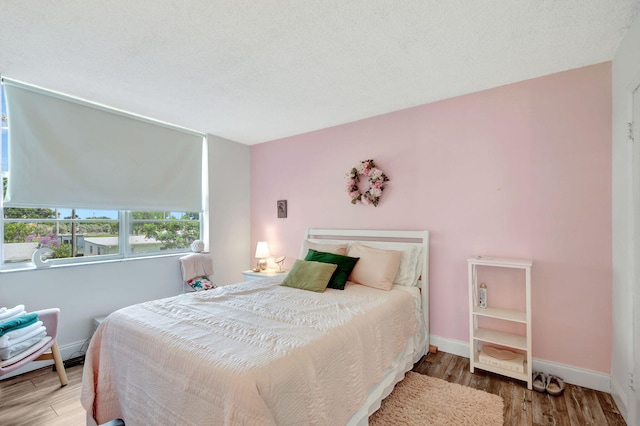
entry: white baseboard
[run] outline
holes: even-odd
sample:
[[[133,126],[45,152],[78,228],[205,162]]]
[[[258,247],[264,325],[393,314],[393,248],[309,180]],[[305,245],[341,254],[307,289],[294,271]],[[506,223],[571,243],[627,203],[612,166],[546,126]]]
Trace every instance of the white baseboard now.
[[[444,338],[430,334],[430,345],[434,345],[438,347],[438,350],[456,355],[462,357],[469,358],[469,343],[456,340],[452,339]]]
[[[59,348],[63,361],[83,355],[86,350],[88,345],[88,341],[80,341],[62,346],[59,346]],[[21,374],[55,364],[53,360],[47,360],[45,361],[34,361],[6,375],[2,376],[2,380]]]
[[[76,358],[85,354],[88,347],[89,341],[91,339],[86,339],[88,340],[79,341],[59,347],[63,360],[67,360],[69,359]]]
[[[625,386],[621,384],[617,381],[615,376],[612,376],[611,381],[611,393],[618,408],[624,419],[628,422],[628,414],[629,410],[628,405],[628,395],[625,390]]]
[[[553,374],[563,378],[565,382],[584,387],[604,392],[611,393],[611,378],[609,374],[602,373],[550,361],[542,360],[533,358],[533,371],[541,371],[549,374]],[[469,358],[469,343],[437,336],[430,334],[430,344],[438,347],[438,350],[467,358]]]

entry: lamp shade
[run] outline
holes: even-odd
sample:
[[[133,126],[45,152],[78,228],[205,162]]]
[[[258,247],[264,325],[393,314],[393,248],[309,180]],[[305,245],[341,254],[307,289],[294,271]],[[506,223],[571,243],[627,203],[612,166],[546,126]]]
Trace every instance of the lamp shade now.
[[[260,259],[269,257],[270,253],[268,245],[266,241],[259,241],[256,248],[255,257]]]

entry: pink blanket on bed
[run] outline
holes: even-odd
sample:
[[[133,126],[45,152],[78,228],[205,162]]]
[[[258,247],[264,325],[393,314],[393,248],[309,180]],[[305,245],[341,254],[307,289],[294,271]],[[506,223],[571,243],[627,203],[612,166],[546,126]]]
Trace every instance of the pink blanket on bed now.
[[[251,282],[149,302],[125,308],[110,315],[97,330],[87,352],[83,376],[82,405],[100,423],[120,416],[129,425],[165,424],[196,425],[279,425],[306,424],[329,425],[344,424],[365,400],[368,387],[379,380],[383,371],[417,328],[415,300],[405,287],[387,292],[349,283],[345,291],[334,290],[318,293],[274,285],[281,277],[271,279]]]

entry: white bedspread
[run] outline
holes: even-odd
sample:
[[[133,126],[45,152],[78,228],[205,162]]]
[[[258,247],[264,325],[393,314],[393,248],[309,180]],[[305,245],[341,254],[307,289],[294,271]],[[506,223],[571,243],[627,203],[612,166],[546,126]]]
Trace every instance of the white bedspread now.
[[[322,294],[277,285],[282,276],[144,303],[122,309],[108,316],[93,337],[86,356],[82,390],[82,405],[100,423],[119,417],[124,419],[127,425],[335,425],[344,424],[366,399],[368,387],[379,380],[383,371],[417,328],[415,299],[407,288],[397,287],[388,292],[349,283],[344,291],[329,289]]]

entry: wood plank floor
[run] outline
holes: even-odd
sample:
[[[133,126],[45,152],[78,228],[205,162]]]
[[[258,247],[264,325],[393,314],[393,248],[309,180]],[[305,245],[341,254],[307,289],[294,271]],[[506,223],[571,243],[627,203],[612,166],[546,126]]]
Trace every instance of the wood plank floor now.
[[[429,354],[421,359],[414,367],[413,371],[488,392],[503,397],[504,403],[504,426],[521,425],[555,425],[562,426],[577,425],[614,426],[626,424],[610,394],[567,384],[562,395],[556,397],[543,393],[527,390],[526,383],[477,369],[472,375],[469,370],[469,359],[443,352]]]
[[[558,397],[527,390],[524,383],[480,370],[470,374],[468,359],[443,352],[424,356],[414,367],[414,371],[502,396],[505,402],[504,417],[504,426],[527,425],[582,425],[615,426],[626,425],[610,394],[567,384],[564,394]],[[60,388],[57,375],[48,368],[38,370],[0,381],[0,424],[7,426],[36,426],[40,425],[55,426],[76,426],[85,425],[85,413],[79,402],[82,373],[82,365],[67,368],[69,383],[65,388]]]

